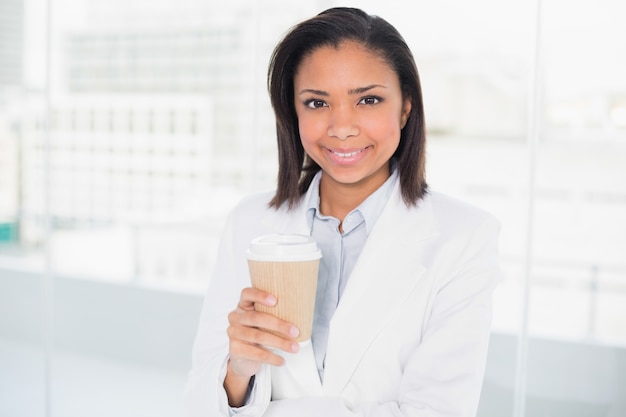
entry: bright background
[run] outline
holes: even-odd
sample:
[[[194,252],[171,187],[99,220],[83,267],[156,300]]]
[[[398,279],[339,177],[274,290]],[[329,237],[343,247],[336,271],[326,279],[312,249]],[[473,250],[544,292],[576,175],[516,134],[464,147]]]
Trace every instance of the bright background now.
[[[289,26],[339,2],[331,1],[231,0],[227,2],[191,0],[0,0],[0,416],[20,417],[127,416],[182,416],[181,400],[201,303],[216,255],[215,250],[225,215],[243,194],[274,187],[276,171],[274,124],[264,82],[271,49]],[[625,7],[619,0],[509,0],[371,1],[345,2],[386,18],[404,35],[414,53],[422,79],[428,130],[428,179],[431,187],[474,203],[494,213],[502,222],[501,252],[505,276],[495,295],[494,327],[479,417],[626,416],[626,44]]]

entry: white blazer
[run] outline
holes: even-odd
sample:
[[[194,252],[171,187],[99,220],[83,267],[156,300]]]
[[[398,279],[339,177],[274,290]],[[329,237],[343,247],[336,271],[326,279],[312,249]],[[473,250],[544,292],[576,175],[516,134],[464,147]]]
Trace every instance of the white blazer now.
[[[431,191],[416,207],[406,208],[397,183],[390,199],[371,232],[351,275],[330,325],[323,385],[319,379],[311,344],[304,344],[298,354],[284,354],[286,365],[282,367],[263,366],[256,378],[251,404],[238,411],[240,416],[293,417],[417,416],[424,417],[470,417],[476,414],[485,366],[491,320],[492,292],[500,276],[498,249],[499,224],[491,215],[461,202]],[[229,416],[223,383],[228,352],[227,314],[237,306],[241,289],[250,285],[245,253],[250,239],[267,233],[290,233],[309,234],[304,204],[290,211],[266,208],[272,194],[260,194],[242,201],[230,216],[220,246],[217,263],[201,315],[197,337],[193,351],[193,363],[185,393],[185,403],[189,417]]]

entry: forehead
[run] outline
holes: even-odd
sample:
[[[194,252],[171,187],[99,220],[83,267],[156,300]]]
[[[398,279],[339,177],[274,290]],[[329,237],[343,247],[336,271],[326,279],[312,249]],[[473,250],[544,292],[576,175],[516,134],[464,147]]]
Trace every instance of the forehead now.
[[[358,41],[343,41],[337,45],[324,45],[314,49],[303,57],[297,68],[294,81],[297,83],[299,79],[314,79],[329,78],[335,81],[348,80],[352,77],[361,78],[391,77],[397,79],[397,75],[392,67],[386,60],[380,52],[367,47]]]

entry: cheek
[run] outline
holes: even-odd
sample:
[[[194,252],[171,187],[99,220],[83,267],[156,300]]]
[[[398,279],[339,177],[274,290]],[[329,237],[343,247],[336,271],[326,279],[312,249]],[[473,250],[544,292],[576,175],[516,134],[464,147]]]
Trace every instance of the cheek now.
[[[306,121],[308,120],[298,119],[298,127],[300,138],[300,140],[305,152],[310,155],[312,147],[313,139],[312,141],[313,135],[311,124]]]
[[[383,117],[373,118],[364,121],[363,128],[368,131],[368,136],[379,141],[391,141],[389,142],[399,141],[401,130],[401,126],[399,118],[394,114],[390,114]]]
[[[321,137],[325,131],[324,124],[319,118],[307,117],[303,117],[299,116],[298,121],[298,126],[301,139],[304,142],[312,142],[316,140]]]

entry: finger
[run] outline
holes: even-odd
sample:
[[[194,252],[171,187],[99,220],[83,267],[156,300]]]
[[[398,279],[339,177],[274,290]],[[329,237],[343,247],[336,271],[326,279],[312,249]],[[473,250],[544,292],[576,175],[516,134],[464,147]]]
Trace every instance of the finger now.
[[[291,353],[296,353],[299,349],[299,344],[292,339],[288,339],[276,334],[267,331],[263,329],[248,327],[229,327],[228,333],[231,343],[231,350],[234,345],[242,350],[236,350],[230,354],[240,355],[250,360],[267,360],[267,353],[261,352],[257,349],[265,350],[273,355],[269,349],[277,349]],[[252,356],[246,356],[252,354],[249,352],[257,352]],[[260,359],[257,355],[262,355]]]
[[[235,310],[229,314],[228,319],[230,326],[236,328],[240,326],[250,328],[258,328],[277,333],[284,338],[291,339],[298,337],[299,333],[299,329],[291,323],[267,313],[253,310]]]
[[[282,357],[271,350],[265,347],[257,345],[252,345],[245,343],[236,341],[231,344],[229,354],[231,365],[236,371],[239,374],[246,375],[250,373],[247,369],[251,364],[258,363],[264,363],[275,366],[280,366],[284,365],[285,361]]]
[[[240,297],[239,307],[243,309],[250,310],[254,308],[254,304],[257,303],[267,306],[271,307],[276,305],[277,300],[275,296],[265,291],[256,288],[250,287],[242,289]]]

